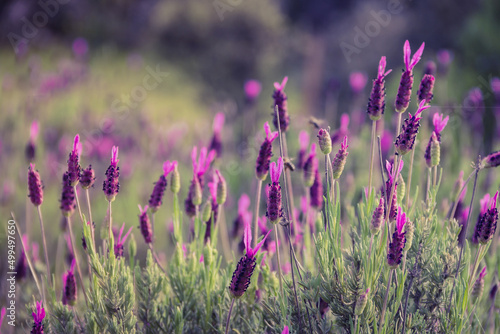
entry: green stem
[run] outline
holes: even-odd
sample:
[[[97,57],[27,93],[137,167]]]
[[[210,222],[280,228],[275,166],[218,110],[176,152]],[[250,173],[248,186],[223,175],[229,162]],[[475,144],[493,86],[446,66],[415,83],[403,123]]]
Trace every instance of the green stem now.
[[[258,228],[259,208],[259,207],[261,196],[261,195],[263,180],[259,179],[258,180],[257,191],[256,195],[256,199],[254,213],[254,234],[253,239],[256,245],[258,241],[257,239],[259,226]]]
[[[76,246],[74,240],[74,235],[72,229],[71,220],[69,216],[67,216],[66,219],[69,230],[70,236],[71,245],[73,250],[73,253],[76,265],[80,283],[85,299],[86,304],[88,305],[88,298],[86,294],[85,287],[83,281],[83,275],[82,277],[79,261],[78,255],[76,250]],[[109,251],[113,251],[111,248]]]
[[[48,283],[52,288],[51,280],[51,276],[50,265],[49,261],[48,252],[45,234],[43,220],[40,206],[37,206],[37,210],[39,218],[42,236],[42,240],[44,248],[44,252],[47,270],[47,277]],[[25,254],[27,254],[26,251]]]
[[[231,315],[235,300],[235,298],[233,298],[231,304],[228,314],[227,320],[226,323],[226,327],[225,334],[227,334],[229,329],[230,319],[231,319]]]
[[[278,272],[280,289],[280,293],[282,298],[282,302],[284,303],[284,296],[282,279],[281,264],[280,258],[279,245],[278,246],[279,241],[277,227],[276,225],[274,229],[275,233],[276,251],[277,256],[278,268]]]
[[[223,249],[224,255],[228,263],[231,258],[231,253],[229,243],[229,235],[225,219],[220,218],[223,212],[222,207],[221,205],[218,205],[218,212],[217,219],[215,225],[220,227],[221,238]]]
[[[407,186],[406,205],[406,210],[409,210],[409,206],[411,190],[411,185],[413,168],[415,152],[415,147],[412,151],[411,156],[409,169],[408,176]]]
[[[376,128],[376,121],[373,120],[372,123],[371,142],[371,150],[370,148],[371,153],[369,171],[368,193],[368,197],[369,199],[371,195],[372,183],[372,178],[374,159],[375,144]]]
[[[91,230],[92,242],[95,248],[95,238],[94,225],[91,208],[89,192],[89,190],[87,187],[86,192],[86,198],[89,214],[90,221],[91,225]]]
[[[383,326],[386,309],[387,305],[388,297],[389,292],[392,281],[392,277],[394,272],[394,269],[390,271],[387,287],[385,294],[384,301],[379,324],[379,334],[381,331]]]
[[[73,188],[78,210],[80,218],[83,224],[87,223],[84,221],[81,209],[79,198],[77,193],[77,189],[76,184]]]

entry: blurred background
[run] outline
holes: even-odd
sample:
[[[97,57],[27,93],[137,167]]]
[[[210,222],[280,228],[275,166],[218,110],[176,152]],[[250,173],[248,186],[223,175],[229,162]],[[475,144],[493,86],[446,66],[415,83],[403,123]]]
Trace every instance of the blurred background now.
[[[393,103],[403,65],[403,42],[408,39],[414,52],[422,42],[426,43],[423,58],[415,70],[415,93],[423,73],[429,69],[436,75],[434,109],[451,117],[442,148],[442,164],[448,176],[442,192],[449,191],[460,170],[469,168],[471,160],[498,147],[499,87],[490,84],[493,77],[500,76],[500,2],[493,0],[352,1],[180,0],[2,0],[0,5],[0,216],[5,221],[11,211],[39,242],[39,228],[34,209],[26,199],[26,177],[29,161],[35,162],[45,186],[45,199],[42,208],[54,254],[65,246],[57,231],[62,229],[59,203],[61,180],[74,135],[79,133],[83,142],[82,167],[92,164],[98,177],[91,195],[96,226],[104,220],[107,205],[101,187],[113,144],[120,146],[121,191],[113,206],[114,221],[137,227],[138,203],[145,205],[166,160],[178,160],[183,181],[181,201],[185,198],[191,173],[191,149],[193,145],[206,146],[211,142],[213,117],[218,112],[224,113],[226,121],[222,133],[224,155],[216,163],[228,180],[230,196],[225,211],[230,226],[237,212],[237,200],[243,191],[253,195],[256,184],[253,170],[256,154],[263,137],[263,122],[271,120],[273,83],[289,76],[287,87],[291,125],[288,136],[293,157],[298,149],[297,133],[301,130],[309,130],[314,141],[316,131],[306,123],[312,115],[334,130],[340,128],[340,114],[349,114],[353,153],[344,185],[349,192],[346,200],[359,197],[367,178],[358,172],[365,169],[369,142],[369,125],[365,109],[380,57],[387,56],[387,67],[394,70],[387,78],[386,130],[393,128]],[[157,214],[159,242],[168,242],[171,213],[169,192],[164,207]],[[466,102],[473,87],[478,87],[482,95],[479,105]],[[421,162],[431,124],[426,117],[419,158]],[[466,112],[473,113],[480,123],[475,128],[468,126]],[[35,156],[26,153],[30,141],[36,145]],[[30,125],[39,122],[39,133],[30,135]],[[485,190],[492,181],[491,176],[482,180]],[[416,110],[413,98],[410,113]],[[295,177],[300,190],[300,175]]]

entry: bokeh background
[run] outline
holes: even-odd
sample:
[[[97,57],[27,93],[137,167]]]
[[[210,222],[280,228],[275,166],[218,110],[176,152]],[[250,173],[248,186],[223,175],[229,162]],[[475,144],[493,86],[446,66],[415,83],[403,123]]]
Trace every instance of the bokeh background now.
[[[253,169],[256,153],[263,137],[262,124],[271,120],[273,83],[288,75],[289,110],[292,120],[288,138],[293,156],[298,148],[297,134],[301,130],[309,130],[314,140],[314,131],[307,121],[312,115],[334,130],[338,128],[341,114],[349,114],[353,150],[346,175],[347,200],[359,197],[368,177],[363,175],[369,151],[369,128],[365,108],[380,56],[387,56],[388,68],[394,69],[387,79],[386,129],[393,127],[392,107],[403,63],[403,43],[407,38],[415,51],[422,42],[426,43],[424,55],[415,72],[415,93],[428,61],[437,65],[434,112],[438,110],[452,117],[444,139],[442,163],[447,181],[440,191],[449,192],[460,170],[467,169],[476,156],[498,148],[498,97],[490,86],[491,79],[500,75],[500,2],[493,0],[385,1],[147,0],[2,0],[0,5],[0,218],[6,223],[11,211],[33,240],[40,242],[39,227],[35,211],[26,197],[28,163],[25,152],[32,122],[39,122],[35,162],[45,185],[45,200],[42,208],[53,257],[63,258],[65,248],[59,206],[61,180],[74,135],[79,133],[83,141],[82,166],[93,165],[97,176],[95,188],[91,191],[94,219],[99,228],[104,219],[107,203],[100,189],[109,160],[112,145],[120,146],[121,191],[113,206],[114,222],[137,226],[138,203],[145,205],[165,160],[179,160],[182,181],[181,200],[185,198],[191,173],[190,153],[193,145],[206,146],[211,141],[213,116],[218,112],[225,113],[226,123],[222,132],[224,155],[216,163],[228,180],[230,188],[225,216],[230,225],[236,214],[238,197],[244,192],[254,194],[256,185]],[[463,113],[467,106],[463,101],[472,87],[479,87],[486,103],[479,116],[480,129],[467,127]],[[167,194],[166,204],[157,214],[157,241],[168,246],[171,217],[171,194]],[[498,179],[490,174],[480,181],[485,191],[498,187]],[[251,98],[243,87],[248,80],[257,80],[261,86]],[[146,249],[136,229],[135,236],[141,250]],[[415,158],[422,159],[425,142]],[[4,228],[0,228],[0,240],[4,242]],[[423,132],[431,126],[426,117]],[[300,189],[300,176],[294,176]]]

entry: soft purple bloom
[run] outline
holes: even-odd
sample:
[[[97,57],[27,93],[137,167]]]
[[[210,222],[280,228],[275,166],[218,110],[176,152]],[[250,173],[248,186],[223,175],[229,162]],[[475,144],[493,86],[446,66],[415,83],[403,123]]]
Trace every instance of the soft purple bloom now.
[[[88,52],[89,46],[88,48],[88,43],[85,38],[78,37],[80,38],[75,39],[72,45],[73,52],[77,58],[82,58],[86,56]]]
[[[205,238],[204,239],[206,244],[211,237],[211,230],[213,225],[214,229],[217,222],[218,216],[217,190],[218,186],[218,181],[217,177],[214,177],[213,182],[209,182],[208,184],[208,188],[209,188],[212,213],[211,217],[205,222],[206,224]]]
[[[76,199],[75,195],[74,188],[71,184],[71,182],[68,171],[63,176],[62,184],[62,188],[60,204],[60,208],[62,212],[63,216],[68,217],[72,215],[76,207]]]
[[[122,237],[123,232],[125,227],[125,223],[124,222],[121,228],[117,239],[114,246],[114,251],[116,258],[119,258],[124,256],[124,244],[127,238],[131,232],[133,228],[134,227],[130,227],[130,228],[123,238]]]
[[[95,177],[95,173],[90,164],[87,168],[82,170],[80,178],[80,185],[81,185],[83,189],[88,189],[93,186],[96,178]]]
[[[389,217],[390,221],[396,220],[397,216],[397,185],[398,187],[397,181],[394,185],[394,192],[391,201],[388,200],[393,186],[393,182],[398,179],[399,175],[401,171],[404,166],[404,162],[405,161],[401,160],[397,171],[393,163],[386,161],[386,166],[388,177],[386,183],[385,189],[383,189],[383,195],[385,199],[387,206],[386,211],[390,207]]]
[[[209,148],[209,150],[213,150],[217,153],[216,154],[217,157],[221,157],[222,151],[222,144],[221,133],[223,125],[224,125],[225,117],[224,113],[220,112],[215,115],[215,117],[213,123],[213,135]]]
[[[433,117],[434,132],[438,135],[438,139],[440,140],[440,134],[446,126],[449,120],[449,116],[447,116],[443,119],[444,114],[435,113]]]
[[[345,113],[341,115],[340,122],[340,128],[334,132],[331,136],[332,141],[332,145],[334,145],[340,142],[344,137],[349,135],[348,126],[349,126],[350,118],[348,114]]]
[[[424,74],[429,74],[434,76],[436,73],[437,67],[435,62],[431,60],[426,62],[424,70]]]
[[[206,147],[203,147],[200,151],[199,157],[197,153],[197,147],[195,146],[192,151],[191,155],[193,170],[194,174],[197,176],[201,187],[203,188],[204,184],[204,176],[210,167],[211,164],[215,158],[216,152],[213,150],[208,151]],[[198,160],[195,158],[198,156]]]
[[[279,157],[277,163],[273,162],[270,166],[270,174],[272,183],[269,185],[267,205],[267,211],[266,215],[272,224],[277,224],[280,220],[283,215],[282,209],[281,192],[281,187],[279,181],[283,168],[283,161],[281,157]]]
[[[372,216],[370,227],[371,232],[375,234],[376,233],[380,230],[383,225],[384,221],[384,214],[385,204],[384,197],[380,197],[379,204],[375,209]]]
[[[63,274],[62,278],[63,284],[63,288],[62,301],[63,305],[75,305],[77,297],[77,288],[76,279],[74,274],[75,262],[74,258],[71,264],[71,268]]]
[[[479,87],[475,87],[470,90],[466,96],[463,102],[463,111],[465,119],[471,129],[478,134],[482,135],[483,127],[483,120],[485,109],[484,100],[483,95]]]
[[[259,95],[261,91],[261,84],[259,81],[251,79],[245,82],[244,87],[245,95],[248,102],[253,102]]]
[[[25,152],[26,158],[28,162],[34,162],[36,157],[36,141],[38,136],[39,130],[39,124],[37,121],[33,121],[30,127],[30,138],[27,145],[26,144]]]
[[[426,105],[426,100],[421,101],[417,111],[413,116],[409,112],[409,116],[404,122],[400,134],[397,138],[395,142],[396,150],[399,155],[404,155],[413,149],[414,144],[420,125],[421,115],[422,111],[427,110],[430,106]]]
[[[405,233],[407,233],[402,231],[407,221],[406,218],[406,214],[402,211],[401,207],[399,207],[397,215],[395,232],[393,233],[392,240],[389,245],[387,256],[387,260],[389,265],[394,270],[401,262],[403,251],[406,242]]]
[[[285,325],[283,330],[281,334],[289,334],[289,330],[288,326]]]
[[[269,170],[270,160],[272,156],[272,143],[278,136],[278,131],[272,132],[268,122],[264,123],[264,128],[266,135],[265,139],[260,148],[258,156],[256,160],[256,175],[258,179],[263,180],[266,178]]]
[[[44,328],[43,321],[45,317],[45,311],[42,305],[42,302],[41,302],[36,301],[36,312],[32,312],[33,320],[34,321],[33,326],[31,332],[31,334],[43,334],[44,332]]]
[[[316,152],[316,145],[317,144],[313,143],[311,145],[310,152],[303,166],[303,175],[304,183],[306,187],[311,187],[314,181],[314,175],[315,171],[317,168],[318,164],[318,160]]]
[[[146,243],[149,244],[153,242],[153,234],[151,222],[147,212],[148,208],[148,205],[145,206],[144,209],[139,204],[138,206],[140,211],[139,218],[139,224],[140,222],[139,228],[143,236]]]
[[[105,194],[108,201],[113,201],[118,193],[120,188],[119,181],[120,170],[117,165],[119,161],[118,156],[118,147],[113,145],[112,151],[111,162],[105,174],[106,178],[103,183],[103,190]]]
[[[310,206],[318,210],[322,209],[323,203],[323,187],[321,175],[318,168],[316,167],[314,171],[314,181],[312,185],[309,190],[310,194]]]
[[[476,225],[474,233],[474,237],[479,243],[484,244],[488,243],[493,237],[495,233],[498,219],[498,211],[496,207],[497,200],[499,192],[497,191],[495,195],[491,200],[490,208],[480,215],[480,218]]]
[[[73,148],[69,155],[69,158],[67,162],[68,166],[68,174],[70,183],[73,187],[77,185],[80,179],[81,169],[79,161],[82,149],[82,145],[80,141],[80,136],[77,134],[74,139]]]
[[[251,204],[250,199],[248,195],[244,193],[240,197],[238,201],[238,215],[233,224],[232,237],[237,238],[241,236],[244,231],[244,227],[247,221],[251,222],[252,218],[252,214],[249,210]],[[243,249],[243,242],[240,245],[242,251]]]
[[[304,165],[305,161],[305,156],[307,151],[307,147],[309,146],[310,137],[308,132],[303,130],[299,133],[298,139],[299,137],[299,146],[300,148],[298,154],[297,160],[297,164],[296,164],[298,169],[302,169]]]
[[[350,86],[354,94],[358,94],[363,91],[367,83],[368,79],[366,73],[362,72],[352,72],[349,77],[349,80]]]
[[[393,146],[393,136],[392,132],[388,130],[384,130],[381,137],[381,146],[382,152],[385,156],[386,155],[390,152],[389,151]]]
[[[408,39],[404,45],[404,58],[405,68],[402,74],[395,102],[395,108],[397,112],[404,112],[408,107],[410,101],[412,88],[413,84],[413,69],[421,58],[425,46],[424,42],[411,58],[411,50],[410,45]]]
[[[154,187],[149,200],[149,207],[153,213],[157,211],[160,207],[162,205],[162,201],[165,191],[167,187],[167,177],[169,173],[175,169],[177,165],[177,161],[171,161],[166,160],[163,165],[163,174],[159,178]]]
[[[28,175],[28,190],[29,192],[28,196],[33,204],[33,205],[38,206],[42,204],[43,200],[43,185],[38,172],[35,168],[35,164],[31,163],[29,168]]]
[[[276,105],[278,109],[279,121],[279,125],[282,132],[286,132],[288,130],[290,119],[288,112],[287,103],[287,97],[285,93],[284,94],[284,89],[288,80],[288,77],[284,77],[283,81],[281,83],[275,82],[274,84],[275,90],[273,94],[274,103],[273,107],[273,123],[276,129],[278,129],[278,118],[275,111],[274,112],[274,108]]]
[[[444,74],[447,72],[450,65],[454,57],[454,55],[450,50],[442,49],[437,52],[437,58],[439,65],[441,65],[439,68],[440,72]]]
[[[494,94],[498,104],[499,101],[500,103],[500,78],[496,77],[493,77],[490,81],[490,86],[493,93]]]
[[[430,104],[430,103],[433,98],[433,92],[435,80],[434,76],[430,74],[424,74],[424,75],[421,81],[419,89],[417,92],[417,96],[419,103],[424,100],[426,101],[426,104]]]
[[[251,282],[251,277],[256,265],[256,261],[255,257],[261,247],[267,238],[271,230],[265,235],[264,239],[253,248],[251,246],[252,236],[250,222],[245,222],[244,238],[243,238],[246,251],[246,254],[240,259],[234,272],[230,283],[229,290],[234,299],[242,296],[246,291]]]
[[[378,73],[377,77],[373,82],[372,90],[370,96],[367,108],[367,112],[371,120],[377,120],[381,118],[384,113],[385,107],[385,78],[392,70],[385,71],[386,65],[386,58],[384,55],[380,60],[378,69]]]
[[[500,165],[500,151],[496,151],[496,152],[491,153],[483,159],[482,163],[480,164],[485,168],[491,168],[496,167]]]

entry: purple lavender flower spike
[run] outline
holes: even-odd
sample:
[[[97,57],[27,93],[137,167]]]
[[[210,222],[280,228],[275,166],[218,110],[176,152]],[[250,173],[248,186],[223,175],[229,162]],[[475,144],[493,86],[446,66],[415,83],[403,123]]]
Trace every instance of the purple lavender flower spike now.
[[[297,167],[298,169],[302,169],[304,165],[305,161],[305,157],[307,152],[307,148],[309,145],[310,137],[308,132],[303,130],[299,134],[299,146],[300,148],[298,153],[297,162]]]
[[[114,251],[116,258],[119,258],[124,256],[124,244],[126,240],[131,232],[133,228],[134,227],[130,227],[130,228],[123,238],[122,237],[123,232],[125,227],[125,223],[124,222],[120,230],[118,238],[114,246]]]
[[[275,90],[272,96],[274,100],[273,111],[273,123],[275,128],[278,129],[278,119],[274,110],[274,107],[277,106],[278,108],[279,120],[280,124],[279,125],[282,132],[286,132],[288,130],[290,119],[288,112],[287,103],[287,97],[285,93],[284,94],[284,89],[288,80],[288,77],[284,77],[283,81],[281,83],[275,82],[274,84]]]
[[[157,211],[160,207],[162,205],[162,201],[165,191],[167,187],[167,177],[170,172],[174,170],[177,165],[177,161],[170,162],[170,161],[166,160],[163,165],[163,169],[164,173],[160,176],[154,187],[149,200],[149,207],[153,213]]]
[[[252,79],[245,82],[244,87],[245,96],[248,103],[253,103],[258,97],[261,91],[261,83],[256,80]]]
[[[365,87],[368,80],[366,73],[362,72],[351,72],[351,73],[349,77],[349,81],[352,92],[356,95],[362,92]]]
[[[404,58],[405,68],[402,74],[395,102],[395,108],[397,112],[404,112],[408,108],[411,97],[411,93],[413,84],[413,69],[421,58],[425,46],[424,42],[411,58],[411,50],[410,45],[408,39],[404,45]]]
[[[283,330],[281,334],[289,334],[289,330],[288,326],[285,325]]]
[[[487,244],[493,237],[495,233],[498,219],[498,211],[496,207],[499,192],[497,191],[495,195],[491,201],[491,207],[482,214],[477,224],[475,229],[474,236],[477,241],[482,244]]]
[[[311,187],[314,182],[314,177],[315,169],[317,169],[318,163],[318,161],[316,153],[316,144],[312,142],[309,155],[304,164],[303,169],[303,177],[304,183],[306,187]]]
[[[86,169],[83,169],[80,178],[80,184],[83,189],[88,189],[93,186],[96,178],[95,177],[95,173],[90,164]]]
[[[422,79],[420,85],[419,89],[417,93],[417,97],[420,104],[424,99],[426,102],[426,104],[430,104],[430,103],[433,98],[433,92],[435,80],[434,76],[429,74],[425,74]]]
[[[74,273],[75,263],[75,259],[73,259],[71,264],[71,268],[66,272],[62,276],[63,285],[63,289],[62,300],[63,305],[69,305],[74,306],[76,302],[77,296],[77,290],[76,279]]]
[[[436,73],[437,67],[435,62],[431,60],[426,62],[424,70],[424,74],[429,74],[434,76]]]
[[[336,154],[332,162],[332,171],[333,177],[334,179],[338,179],[341,175],[344,169],[348,154],[347,150],[348,146],[347,141],[348,139],[346,135],[341,143],[341,147]]]
[[[263,180],[266,178],[269,170],[270,160],[272,156],[272,143],[278,136],[278,131],[272,132],[267,121],[264,125],[266,136],[260,148],[258,156],[256,160],[256,175],[258,179]]]
[[[403,251],[406,242],[405,233],[407,232],[403,232],[404,225],[406,224],[406,215],[399,206],[397,215],[395,232],[393,234],[392,240],[389,245],[387,256],[387,260],[389,265],[391,269],[395,269],[401,262]]]
[[[208,185],[209,190],[210,194],[211,206],[212,212],[212,216],[204,223],[207,225],[204,240],[206,244],[208,241],[211,237],[211,234],[212,224],[214,228],[217,221],[218,215],[217,191],[218,185],[218,180],[215,176],[213,182],[209,182]],[[213,215],[213,220],[212,222],[212,217]]]
[[[385,71],[386,65],[386,58],[384,55],[380,60],[378,69],[378,73],[377,77],[373,82],[372,90],[370,96],[367,108],[367,112],[371,120],[379,120],[384,113],[385,107],[385,78],[392,70]]]
[[[420,125],[421,116],[421,112],[429,108],[431,106],[425,105],[427,101],[423,100],[419,105],[417,112],[412,116],[410,112],[408,118],[404,122],[400,134],[397,138],[395,142],[396,150],[397,154],[404,155],[413,149],[414,144]]]
[[[281,192],[281,187],[279,181],[283,168],[283,161],[281,157],[279,157],[277,163],[271,163],[270,168],[271,184],[269,185],[267,205],[267,211],[266,215],[272,224],[277,224],[280,220],[283,215],[282,209]]]
[[[43,334],[44,332],[44,328],[43,321],[45,317],[45,311],[42,305],[42,302],[36,302],[36,312],[32,313],[34,323],[31,332],[31,334]]]
[[[36,157],[36,141],[38,136],[39,130],[39,124],[37,121],[33,121],[30,128],[30,138],[27,145],[26,146],[25,151],[25,155],[28,162],[34,162]]]
[[[449,120],[449,116],[447,116],[443,119],[444,114],[435,113],[433,117],[434,132],[435,132],[437,137],[440,142],[441,140],[441,132],[443,131],[447,124]]]
[[[79,162],[80,157],[82,149],[82,145],[80,142],[80,138],[78,134],[74,138],[73,148],[69,155],[69,158],[67,162],[68,166],[68,174],[70,183],[73,187],[77,185],[80,179],[81,172],[81,168]]]
[[[491,153],[483,159],[482,163],[480,164],[484,167],[482,168],[492,168],[496,167],[500,165],[500,151],[496,151],[496,152]]]
[[[105,194],[108,201],[110,202],[114,201],[119,191],[120,186],[119,183],[119,174],[120,176],[119,168],[117,165],[119,161],[118,156],[118,147],[113,145],[112,152],[111,162],[105,174],[106,178],[103,183],[103,191]]]
[[[66,218],[72,215],[76,207],[76,199],[74,189],[71,185],[70,177],[67,171],[63,176],[61,199],[60,209],[61,209],[62,213]]]
[[[316,167],[314,173],[314,182],[312,186],[311,186],[309,190],[310,194],[310,206],[316,209],[319,210],[322,208],[323,204],[323,187],[321,175],[319,171],[318,167]]]
[[[153,234],[151,222],[147,212],[148,208],[147,204],[143,209],[140,204],[138,206],[140,211],[139,218],[139,228],[143,236],[146,243],[147,244],[149,244],[153,242]]]
[[[35,168],[35,164],[31,163],[29,168],[28,175],[28,188],[29,192],[28,196],[33,204],[33,205],[38,206],[42,205],[43,199],[43,185],[40,176],[38,172]]]
[[[252,236],[250,222],[246,220],[244,235],[243,239],[246,251],[246,254],[240,259],[234,272],[230,283],[229,290],[233,298],[239,298],[246,292],[251,282],[251,277],[256,265],[256,261],[255,257],[267,238],[271,230],[268,231],[263,240],[256,245],[254,249],[251,246]]]
[[[222,128],[224,124],[225,118],[224,113],[220,112],[215,115],[215,116],[213,124],[213,135],[209,148],[209,150],[214,150],[216,153],[216,157],[220,158],[222,153],[222,143],[221,134]]]
[[[401,160],[398,171],[394,169],[396,169],[394,165],[388,161],[386,161],[386,166],[388,177],[386,183],[385,192],[383,189],[383,195],[386,199],[390,196],[392,188],[393,182],[396,182],[394,186],[394,191],[390,206],[391,208],[389,215],[389,219],[391,222],[396,220],[397,216],[397,188],[398,184],[396,181],[405,163]],[[389,205],[389,201],[387,201],[387,208]],[[384,212],[387,214],[387,211]]]

